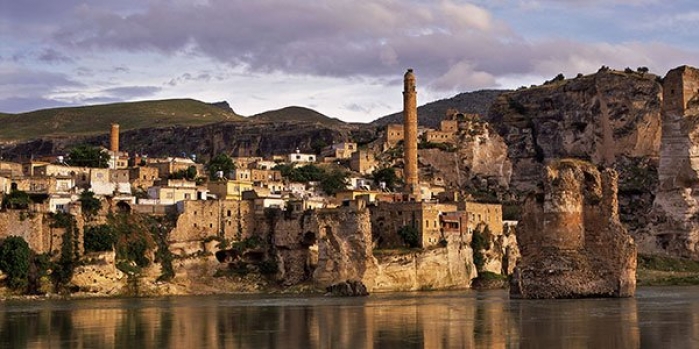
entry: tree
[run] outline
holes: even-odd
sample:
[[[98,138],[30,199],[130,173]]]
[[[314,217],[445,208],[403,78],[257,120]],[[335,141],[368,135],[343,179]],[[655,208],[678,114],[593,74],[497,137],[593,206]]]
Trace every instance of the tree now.
[[[215,179],[217,172],[221,171],[225,176],[236,168],[232,159],[227,155],[222,153],[217,155],[211,159],[207,166],[208,171],[210,179]]]
[[[380,169],[376,170],[372,173],[375,182],[378,183],[382,182],[386,184],[386,188],[391,189],[395,188],[399,184],[400,180],[396,174],[395,168],[390,167]]]
[[[193,180],[195,179],[197,175],[197,171],[196,167],[192,165],[193,166],[190,166],[186,169],[180,170],[170,174],[168,177],[170,179],[182,179]]]
[[[339,169],[335,169],[326,173],[320,180],[320,184],[323,191],[328,195],[332,195],[346,188],[347,184],[347,178],[348,174],[346,171]]]
[[[97,214],[101,207],[101,203],[99,199],[94,196],[94,192],[87,190],[81,193],[78,201],[80,201],[83,214],[89,218]]]
[[[85,144],[81,144],[72,149],[69,153],[67,161],[68,165],[76,166],[100,168],[108,168],[109,155],[98,147],[92,146]]]
[[[22,237],[14,236],[9,236],[0,247],[0,269],[8,275],[7,279],[7,283],[10,288],[17,290],[27,287],[29,270],[30,256],[30,249],[28,244]]]
[[[398,230],[398,234],[407,245],[412,248],[415,248],[420,246],[419,236],[419,232],[417,228],[412,226],[407,225],[402,227]]]
[[[102,225],[98,226],[94,226],[85,228],[84,239],[84,248],[86,252],[96,252],[111,251],[116,241],[115,235],[111,228],[107,225]]]
[[[31,200],[28,193],[19,190],[13,189],[10,193],[5,196],[2,201],[2,207],[8,209],[28,209]]]

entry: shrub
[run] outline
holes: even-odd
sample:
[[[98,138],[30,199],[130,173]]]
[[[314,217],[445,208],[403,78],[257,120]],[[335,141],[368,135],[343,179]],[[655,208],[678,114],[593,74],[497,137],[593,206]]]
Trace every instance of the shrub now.
[[[398,234],[405,243],[411,248],[415,248],[420,246],[419,235],[419,230],[415,227],[406,225],[402,227],[398,230]]]
[[[79,200],[80,201],[83,214],[87,217],[90,218],[98,213],[101,207],[101,203],[99,199],[94,196],[94,192],[86,190],[81,193]]]
[[[102,225],[98,226],[88,227],[85,229],[84,240],[84,248],[86,252],[100,252],[112,250],[116,240],[114,233],[110,227],[106,225]]]
[[[18,190],[13,190],[4,197],[2,203],[2,207],[8,209],[27,209],[31,201],[29,196],[26,192]]]
[[[21,237],[15,236],[9,236],[0,247],[0,269],[8,275],[7,280],[8,286],[13,289],[18,290],[26,287],[28,279],[30,256],[30,249],[27,242]]]

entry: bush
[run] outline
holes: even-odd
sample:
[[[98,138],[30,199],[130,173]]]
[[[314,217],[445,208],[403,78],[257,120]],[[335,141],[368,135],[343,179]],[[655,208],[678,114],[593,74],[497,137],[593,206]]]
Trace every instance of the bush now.
[[[79,200],[80,201],[83,214],[87,217],[90,218],[98,213],[101,207],[101,203],[99,199],[94,196],[94,192],[85,190],[81,193]]]
[[[30,249],[28,244],[22,237],[14,236],[9,236],[0,247],[0,269],[8,275],[7,280],[7,285],[11,288],[17,290],[26,288],[28,280],[30,257]]]
[[[28,209],[30,202],[30,196],[26,192],[18,190],[13,190],[4,197],[2,203],[2,207],[8,209]]]
[[[116,241],[116,238],[114,233],[110,227],[106,225],[101,225],[99,226],[88,227],[85,229],[84,240],[84,248],[86,252],[98,252],[111,251]]]
[[[420,246],[419,236],[419,232],[417,228],[412,226],[406,226],[408,225],[402,227],[398,230],[398,234],[405,243],[411,248],[415,248]]]

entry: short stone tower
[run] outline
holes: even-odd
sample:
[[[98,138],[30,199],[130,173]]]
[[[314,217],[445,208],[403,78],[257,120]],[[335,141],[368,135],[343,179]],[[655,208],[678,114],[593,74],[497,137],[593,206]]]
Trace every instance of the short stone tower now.
[[[418,176],[417,134],[417,103],[416,80],[412,69],[408,69],[404,76],[403,106],[404,126],[404,164],[405,192],[410,195],[416,200],[420,200],[420,192]]]

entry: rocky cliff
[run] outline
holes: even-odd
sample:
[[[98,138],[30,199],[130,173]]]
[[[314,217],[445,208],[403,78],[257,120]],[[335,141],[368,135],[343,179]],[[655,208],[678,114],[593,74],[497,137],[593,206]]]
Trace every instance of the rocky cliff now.
[[[512,163],[508,155],[508,147],[501,136],[493,129],[489,123],[478,119],[470,118],[459,122],[459,129],[455,136],[455,147],[449,150],[433,149],[419,149],[419,160],[421,172],[421,178],[437,183],[444,183],[448,188],[458,189],[474,193],[504,193],[508,191],[513,169]]]
[[[410,291],[429,289],[468,288],[472,280],[476,275],[471,249],[467,242],[456,238],[443,247],[419,251],[393,251],[389,253],[374,254],[369,210],[365,209],[344,208],[340,209],[321,210],[293,219],[281,219],[276,222],[274,232],[275,250],[279,271],[276,277],[283,285],[290,286],[309,281],[321,289],[346,280],[357,280],[362,282],[369,292]]]
[[[587,160],[595,164],[613,166],[623,158],[657,158],[660,144],[660,125],[661,88],[656,75],[602,70],[595,74],[555,82],[535,87],[502,94],[495,102],[490,111],[487,120],[496,127],[508,146],[508,152],[514,167],[512,185],[523,190],[533,189],[546,159],[577,158]]]
[[[518,241],[520,246],[521,258],[512,278],[510,292],[513,297],[532,298],[627,297],[635,295],[636,247],[633,240],[619,221],[617,195],[617,173],[609,168],[599,172],[593,164],[575,160],[562,160],[550,164],[545,169],[542,191],[528,197],[524,205],[523,219],[518,226]]]

